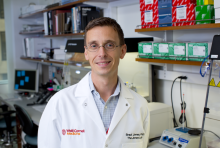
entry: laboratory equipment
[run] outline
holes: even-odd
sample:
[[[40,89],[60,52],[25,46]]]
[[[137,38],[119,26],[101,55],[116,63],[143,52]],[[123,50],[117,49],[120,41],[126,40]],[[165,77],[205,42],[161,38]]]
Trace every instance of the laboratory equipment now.
[[[184,133],[176,130],[176,128],[174,128],[170,129],[164,130],[162,134],[159,142],[162,144],[163,144],[172,148],[198,148],[199,146],[200,136],[198,135],[192,135],[188,133]],[[206,141],[204,135],[202,138],[202,143],[201,148],[206,148]]]
[[[172,107],[163,103],[155,102],[150,102],[152,103],[148,103],[148,108],[150,112],[150,132],[149,139],[156,138],[156,137],[160,137],[162,132],[166,129],[174,128],[173,127],[173,118]]]
[[[15,73],[14,88],[15,91],[21,91],[34,92],[38,92],[39,76],[38,71],[36,70],[29,70],[19,69],[15,69]]]

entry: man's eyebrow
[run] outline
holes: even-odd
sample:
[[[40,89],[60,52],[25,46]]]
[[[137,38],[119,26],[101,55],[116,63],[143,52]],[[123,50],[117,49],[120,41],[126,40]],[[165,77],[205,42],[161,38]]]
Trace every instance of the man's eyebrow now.
[[[88,42],[88,44],[98,43],[96,42],[98,41],[92,41]]]
[[[113,40],[106,40],[105,43],[111,42],[116,44],[117,43]]]
[[[106,40],[105,39],[104,44],[111,42],[115,44],[117,44],[116,41],[112,40]],[[99,43],[95,40],[88,42],[88,45],[96,43],[97,44]]]

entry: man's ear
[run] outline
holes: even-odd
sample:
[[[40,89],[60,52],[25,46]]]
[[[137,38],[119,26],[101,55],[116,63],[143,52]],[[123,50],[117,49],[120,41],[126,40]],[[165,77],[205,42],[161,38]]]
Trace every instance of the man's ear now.
[[[121,46],[121,52],[120,59],[123,59],[126,53],[127,49],[127,48],[126,44],[125,44]]]
[[[88,53],[88,49],[87,51],[86,46],[84,46],[84,51],[85,59],[88,60],[89,60]]]

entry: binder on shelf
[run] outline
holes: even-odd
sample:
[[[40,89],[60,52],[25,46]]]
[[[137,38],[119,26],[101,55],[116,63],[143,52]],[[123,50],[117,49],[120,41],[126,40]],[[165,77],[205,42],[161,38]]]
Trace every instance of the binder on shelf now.
[[[94,11],[96,11],[96,7],[81,7],[81,24],[82,22],[81,26],[82,24],[81,29],[84,30],[85,30],[85,26],[86,27],[88,23],[87,18],[87,14],[88,16],[89,12]]]
[[[49,35],[48,27],[48,23],[47,12],[45,12],[43,13],[44,19],[44,29],[45,35]]]

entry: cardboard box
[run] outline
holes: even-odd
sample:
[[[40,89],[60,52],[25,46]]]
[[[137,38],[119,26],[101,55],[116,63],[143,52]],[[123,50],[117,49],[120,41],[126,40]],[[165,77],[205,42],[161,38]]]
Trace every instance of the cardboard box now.
[[[220,8],[220,0],[214,0],[214,8]]]
[[[169,59],[169,54],[168,43],[153,43],[153,54],[152,54],[155,59]]]
[[[172,7],[168,7],[170,8],[164,8],[158,9],[159,15],[159,27],[163,27],[172,26]]]
[[[214,0],[197,0],[197,6],[202,5],[214,5]]]
[[[161,8],[165,8],[172,7],[172,0],[159,0],[158,3],[158,9]]]
[[[174,6],[186,5],[191,4],[196,4],[197,1],[195,0],[173,0],[172,3],[173,7]]]
[[[205,57],[206,58],[210,52],[211,46],[212,43],[188,43],[188,60],[191,61],[203,61]],[[207,59],[206,61],[208,61]]]
[[[140,11],[151,10],[158,9],[158,0],[142,0],[138,1],[140,2]]]
[[[215,11],[215,19],[219,19],[219,20],[215,20],[215,23],[220,23],[220,12],[220,8],[216,8]]]
[[[142,11],[141,14],[141,25],[145,25],[143,26],[141,27],[143,28],[155,28],[159,27],[158,22],[159,24],[158,9],[153,9],[155,10]]]
[[[215,22],[214,20],[206,20],[208,19],[215,19],[215,15],[214,6],[212,5],[205,5],[201,6],[196,6],[196,10],[195,8],[196,14],[196,20],[205,20],[207,21],[196,21],[196,24],[204,24],[215,23]]]
[[[195,4],[188,4],[190,5],[186,5],[176,6],[172,7],[172,18],[173,26],[180,26],[191,25],[195,25],[195,9],[194,11],[195,7]],[[191,21],[189,22],[184,22],[186,21]],[[175,22],[179,22],[180,23],[175,23]]]
[[[169,59],[174,60],[186,60],[186,43],[169,43]]]
[[[152,42],[139,42],[138,45],[138,49],[139,57],[142,58],[152,58]]]

